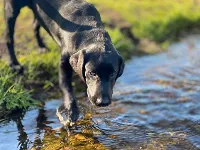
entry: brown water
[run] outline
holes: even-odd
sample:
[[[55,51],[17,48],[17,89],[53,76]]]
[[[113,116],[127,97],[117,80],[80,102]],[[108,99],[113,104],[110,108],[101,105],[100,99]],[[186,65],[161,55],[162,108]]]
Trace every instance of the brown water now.
[[[151,56],[135,57],[127,63],[123,76],[117,82],[114,93],[114,101],[110,107],[102,108],[97,108],[90,106],[88,101],[84,99],[79,99],[81,114],[81,120],[67,132],[65,129],[61,129],[61,126],[55,114],[55,110],[60,104],[60,100],[49,100],[41,110],[34,109],[23,114],[12,116],[6,120],[1,120],[0,127],[0,150],[31,149],[68,149],[124,149],[173,150],[193,150],[200,149],[200,41],[200,36],[192,36],[170,46],[167,52]]]

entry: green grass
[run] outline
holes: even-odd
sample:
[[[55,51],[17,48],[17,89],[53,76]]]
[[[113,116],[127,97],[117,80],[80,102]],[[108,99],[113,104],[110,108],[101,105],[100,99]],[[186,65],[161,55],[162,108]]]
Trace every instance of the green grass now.
[[[114,44],[116,49],[119,50],[123,58],[127,60],[128,59],[130,59],[134,52],[135,46],[128,38],[124,37],[124,35],[120,32],[118,28],[113,29],[115,30],[107,28],[106,30],[108,31],[112,39],[113,44]]]
[[[7,64],[1,61],[0,72],[0,110],[4,109],[9,113],[13,111],[13,110],[22,109],[27,109],[30,107],[35,106],[39,106],[40,102],[39,100],[33,99],[33,96],[42,99],[41,95],[42,95],[41,91],[45,93],[49,91],[51,89],[55,87],[57,88],[58,82],[58,70],[59,52],[50,52],[46,54],[41,54],[37,52],[31,52],[30,54],[22,55],[19,60],[20,60],[21,64],[25,67],[25,72],[23,76],[16,75],[12,73]]]
[[[160,0],[139,0],[141,1],[129,0],[125,1],[121,0],[89,0],[92,4],[93,2],[99,10],[101,14],[102,18],[105,22],[116,21],[119,26],[121,22],[127,22],[133,25],[132,30],[135,35],[141,39],[147,38],[156,42],[161,43],[167,41],[173,41],[183,34],[183,32],[190,31],[196,28],[200,28],[200,0],[168,0],[164,1]]]
[[[42,54],[41,54],[38,52],[32,52],[23,56],[21,56],[19,60],[23,66],[25,66],[26,69],[25,76],[27,80],[42,80],[40,79],[48,80],[53,82],[56,80],[57,80],[58,75],[58,71],[59,57],[59,51],[53,52],[55,51],[50,51],[50,52]]]
[[[29,106],[37,106],[40,104],[39,101],[34,100],[31,95],[31,91],[25,89],[23,85],[22,83],[21,85],[21,77],[17,77],[8,70],[6,69],[2,69],[1,67],[0,78],[0,107],[2,111],[2,109],[5,111],[21,109],[28,109]],[[0,117],[2,115],[1,113]]]

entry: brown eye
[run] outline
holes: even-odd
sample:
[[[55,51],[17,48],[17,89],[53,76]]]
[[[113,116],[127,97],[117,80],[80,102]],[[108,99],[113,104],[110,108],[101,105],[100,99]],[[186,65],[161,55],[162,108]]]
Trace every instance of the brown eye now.
[[[110,77],[115,77],[116,73],[117,72],[114,72],[110,74]]]
[[[96,73],[91,71],[87,74],[90,74],[88,75],[92,77],[96,76]]]

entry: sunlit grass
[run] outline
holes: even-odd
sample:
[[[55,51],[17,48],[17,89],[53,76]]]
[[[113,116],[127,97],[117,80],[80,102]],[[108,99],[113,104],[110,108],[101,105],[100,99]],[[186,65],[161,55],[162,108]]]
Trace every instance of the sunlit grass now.
[[[12,73],[10,69],[9,70],[8,65],[5,61],[1,61],[0,72],[0,110],[2,107],[7,110],[26,109],[30,107],[31,106],[35,106],[40,103],[39,102],[38,100],[33,99],[32,95],[35,90],[37,90],[33,87],[35,87],[39,86],[44,91],[55,86],[56,83],[57,85],[58,79],[58,70],[59,52],[51,52],[43,54],[41,54],[37,52],[31,52],[31,53],[24,55],[20,55],[19,59],[21,63],[25,68],[25,70],[24,75],[20,76]],[[28,84],[33,84],[36,86],[32,86]]]
[[[132,29],[135,35],[141,38],[147,38],[154,41],[159,42],[163,42],[169,40],[173,40],[177,38],[182,32],[189,31],[195,28],[199,28],[200,24],[200,0],[169,0],[165,1],[157,0],[151,1],[153,0],[142,0],[140,1],[128,0],[125,2],[122,0],[108,0],[110,1],[104,0],[100,1],[96,0],[88,0],[95,4],[100,11],[103,20],[108,21],[114,18],[119,18],[119,17],[133,25]],[[116,14],[120,15],[110,16],[105,9],[109,9],[112,13],[113,10]]]
[[[132,55],[135,49],[135,47],[133,43],[120,32],[118,28],[113,29],[115,30],[107,28],[107,30],[109,33],[111,37],[112,41],[115,46],[116,49],[120,51],[121,54],[124,59],[130,59],[130,58]]]
[[[17,77],[7,69],[4,68],[3,70],[1,67],[0,78],[0,109],[5,111],[23,109],[28,109],[30,105],[31,106],[37,106],[40,104],[39,101],[34,100],[31,95],[31,91],[25,89],[23,85],[22,83],[21,85],[21,77]],[[3,115],[1,111],[1,116]]]

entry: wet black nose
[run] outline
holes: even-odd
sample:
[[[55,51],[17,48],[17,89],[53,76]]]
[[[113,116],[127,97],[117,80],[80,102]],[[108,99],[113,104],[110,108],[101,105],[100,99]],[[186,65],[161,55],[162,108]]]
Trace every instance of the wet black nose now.
[[[109,98],[105,97],[101,98],[97,98],[96,103],[95,101],[96,106],[103,107],[107,106],[111,104],[111,100]]]

